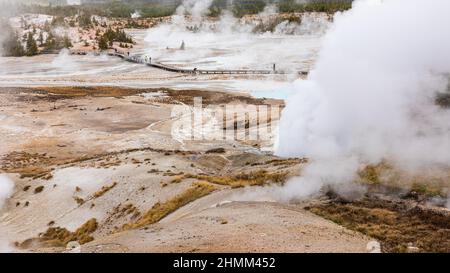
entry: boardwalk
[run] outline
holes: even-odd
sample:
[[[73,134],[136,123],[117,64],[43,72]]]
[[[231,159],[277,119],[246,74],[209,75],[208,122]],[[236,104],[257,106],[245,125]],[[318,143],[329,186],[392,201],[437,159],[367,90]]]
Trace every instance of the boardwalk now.
[[[280,74],[276,72],[278,71],[266,70],[215,70],[193,69],[186,69],[174,67],[166,65],[159,63],[147,63],[147,65],[160,69],[172,72],[182,73],[189,74]]]
[[[171,72],[186,74],[219,74],[238,75],[249,74],[256,75],[285,74],[289,74],[285,71],[273,70],[265,70],[243,69],[229,69],[231,70],[221,69],[190,69],[182,68],[171,66],[156,62],[148,62],[143,59],[141,55],[130,55],[124,52],[109,52],[108,55],[118,57],[130,62],[136,63],[140,63],[159,69]],[[300,75],[306,75],[309,73],[305,71],[296,71]],[[77,51],[79,52],[72,52],[72,54],[85,55],[86,53]]]

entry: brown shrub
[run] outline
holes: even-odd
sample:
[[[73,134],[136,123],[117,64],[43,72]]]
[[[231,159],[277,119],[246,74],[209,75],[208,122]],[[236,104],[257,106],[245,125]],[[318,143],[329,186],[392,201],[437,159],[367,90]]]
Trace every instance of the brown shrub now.
[[[77,197],[73,197],[74,199],[77,203],[77,204],[81,206],[82,205],[86,202],[85,201],[83,198]]]
[[[35,194],[41,193],[44,189],[44,186],[39,186],[35,188],[34,191]]]

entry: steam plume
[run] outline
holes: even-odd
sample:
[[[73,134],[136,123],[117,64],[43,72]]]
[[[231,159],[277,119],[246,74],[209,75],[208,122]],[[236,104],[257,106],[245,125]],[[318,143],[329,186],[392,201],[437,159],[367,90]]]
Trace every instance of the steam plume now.
[[[235,18],[230,11],[224,10],[218,20],[208,20],[205,16],[209,11],[210,1],[203,1],[195,2],[197,6],[193,6],[194,1],[185,1],[178,9],[177,15],[173,16],[170,24],[162,24],[156,27],[149,29],[145,41],[149,46],[148,54],[155,60],[163,62],[169,61],[173,64],[188,64],[193,67],[209,65],[215,69],[227,69],[246,68],[265,69],[272,68],[274,62],[279,70],[296,72],[298,70],[306,70],[309,63],[301,61],[314,54],[318,42],[317,38],[322,36],[330,23],[327,15],[323,13],[304,14],[299,22],[280,21],[276,19],[276,9],[269,5],[260,14],[256,15],[250,20]],[[183,40],[186,45],[186,51],[166,50],[180,48]],[[298,39],[303,45],[302,50],[293,41]],[[186,19],[184,13],[192,14],[192,18]]]
[[[7,176],[3,175],[0,174],[0,212],[1,212],[6,201],[13,194],[14,184]],[[6,236],[7,232],[4,228],[0,226],[0,253],[9,252],[12,250]]]
[[[450,37],[444,34],[450,32],[450,2],[445,0],[428,1],[422,0],[412,0],[407,2],[400,0],[363,0],[354,2],[352,10],[335,16],[335,23],[325,38],[317,63],[308,80],[296,82],[294,87],[296,94],[289,99],[281,119],[277,154],[284,156],[305,156],[312,159],[303,176],[289,182],[283,192],[288,199],[316,193],[324,184],[342,185],[353,180],[361,165],[374,164],[386,160],[405,170],[420,171],[431,166],[450,167],[450,111],[438,106],[435,101],[438,93],[447,92],[450,69]]]
[[[9,178],[4,175],[0,175],[0,210],[2,209],[4,204],[5,204],[6,199],[7,199],[11,196],[13,192],[14,184]]]
[[[187,13],[191,14],[193,18],[198,20],[202,17],[206,15],[213,1],[214,0],[184,0],[181,5],[177,8],[176,13],[178,15],[184,15]]]

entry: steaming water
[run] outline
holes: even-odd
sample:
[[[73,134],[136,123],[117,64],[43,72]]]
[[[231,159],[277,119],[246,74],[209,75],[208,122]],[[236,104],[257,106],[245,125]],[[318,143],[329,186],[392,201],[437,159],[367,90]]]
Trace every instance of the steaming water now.
[[[138,66],[128,63],[126,63],[117,58],[106,56],[94,56],[89,55],[85,56],[69,55],[65,53],[57,55],[52,54],[48,55],[41,55],[36,57],[8,58],[4,57],[0,58],[0,80],[13,78],[40,77],[73,76],[73,75],[106,74],[115,71],[122,72],[133,71],[133,68]]]
[[[287,97],[286,91],[283,87],[285,83],[296,79],[296,71],[307,71],[312,67],[321,44],[322,38],[322,31],[298,35],[289,35],[269,33],[259,34],[253,34],[247,29],[216,31],[203,30],[196,33],[186,30],[186,25],[165,25],[149,30],[132,30],[128,31],[138,43],[131,54],[146,54],[151,57],[152,61],[186,68],[211,69],[262,69],[271,70],[276,63],[276,69],[294,73],[284,78],[277,78],[262,76],[252,80],[244,80],[233,77],[199,77],[194,79],[187,77],[179,77],[175,74],[169,74],[175,79],[167,80],[162,76],[155,75],[166,73],[147,66],[125,62],[117,57],[103,56],[86,56],[70,55],[63,51],[57,55],[44,55],[28,58],[0,58],[0,86],[57,85],[113,85],[135,87],[158,87],[211,89],[220,90],[248,92],[260,97],[272,97],[283,98]],[[180,50],[181,42],[185,42],[185,50]]]
[[[162,63],[190,68],[221,69],[272,69],[275,63],[278,70],[297,71],[309,70],[311,64],[320,45],[320,39],[316,36],[296,36],[265,34],[259,35],[235,34],[196,33],[176,31],[171,31],[162,29],[163,32],[167,31],[167,35],[162,35],[168,39],[161,39],[158,30],[150,31],[146,41],[149,45],[147,53],[154,58]],[[185,42],[186,50],[179,50],[183,40]],[[291,47],[295,44],[295,49]]]
[[[298,71],[309,70],[320,45],[320,38],[329,26],[328,17],[323,13],[306,14],[302,16],[301,24],[285,22],[279,23],[275,28],[275,32],[253,33],[256,22],[265,26],[273,24],[276,11],[269,7],[250,22],[239,21],[229,13],[225,13],[215,22],[201,20],[202,11],[198,10],[191,20],[187,20],[181,14],[173,17],[171,24],[164,24],[149,30],[145,38],[146,48],[144,52],[161,62],[190,68],[221,69],[272,69],[275,63],[277,70],[294,72]],[[201,6],[208,6],[209,1],[205,0],[203,5],[199,6],[188,1],[183,4],[193,11]]]

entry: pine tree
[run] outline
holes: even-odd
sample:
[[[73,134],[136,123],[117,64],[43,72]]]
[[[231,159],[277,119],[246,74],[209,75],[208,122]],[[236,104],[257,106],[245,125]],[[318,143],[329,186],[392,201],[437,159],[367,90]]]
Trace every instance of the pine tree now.
[[[104,50],[108,49],[108,43],[105,37],[103,36],[102,36],[99,41],[99,49]]]
[[[67,35],[65,35],[63,40],[63,44],[64,48],[69,48],[73,46],[71,42],[71,41]]]
[[[12,43],[10,51],[11,51],[11,55],[16,57],[20,57],[25,55],[25,52],[23,47],[19,39],[17,34],[15,34],[11,41]]]
[[[56,45],[56,43],[55,38],[52,32],[49,32],[49,33],[46,40],[45,45],[46,49],[49,50],[55,49]]]
[[[38,54],[38,48],[35,40],[32,34],[33,33],[28,33],[28,35],[26,45],[26,55],[29,56],[33,56]]]
[[[92,24],[91,17],[92,16],[84,12],[78,16],[78,22],[80,27],[85,28],[89,28]]]
[[[50,32],[51,30],[51,29],[50,25],[48,21],[45,21],[45,23],[43,29],[45,32]]]
[[[44,43],[44,40],[42,30],[39,35],[38,42],[39,40],[39,44],[41,47]]]

